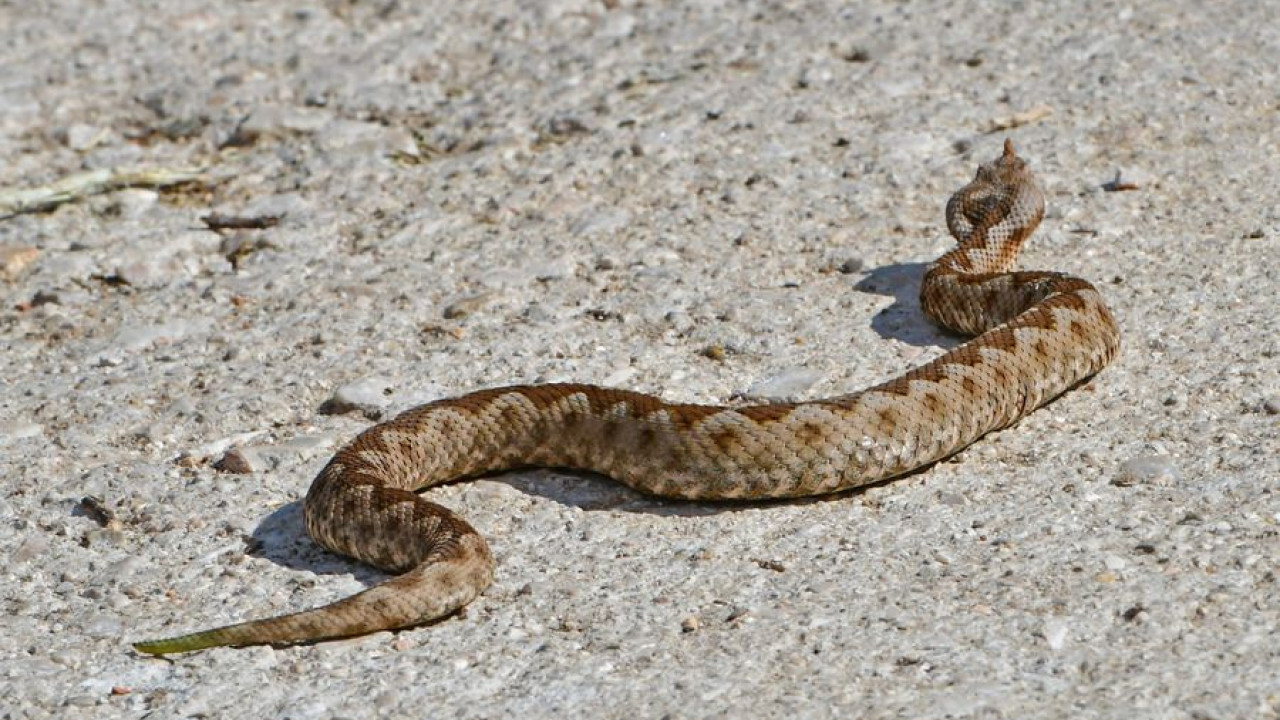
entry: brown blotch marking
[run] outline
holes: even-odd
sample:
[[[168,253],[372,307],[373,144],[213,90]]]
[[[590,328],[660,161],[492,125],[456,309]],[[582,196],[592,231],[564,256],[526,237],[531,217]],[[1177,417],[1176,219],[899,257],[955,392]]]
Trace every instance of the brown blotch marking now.
[[[668,474],[673,475],[685,469],[686,464],[683,459],[683,454],[677,453],[667,453],[662,463],[662,469]]]
[[[787,415],[796,407],[794,403],[780,403],[778,404],[760,405],[747,407],[738,409],[737,412],[743,416],[758,423],[767,423],[774,422]]]
[[[983,335],[976,341],[975,345],[982,347],[987,347],[1011,353],[1016,351],[1018,343],[1016,336],[1008,327],[1002,327],[988,332]]]
[[[1008,192],[991,193],[992,182],[983,182],[983,174],[981,169],[973,181],[955,194],[948,204],[959,203],[956,208],[973,227],[970,238],[982,238],[989,227],[1008,215],[1012,206],[1013,194]]]
[[[350,454],[354,462],[361,463],[358,456],[365,451],[387,452],[389,448],[383,438],[386,428],[382,426],[375,426],[359,434],[354,441],[337,454],[341,455]]]
[[[1088,332],[1086,328],[1074,319],[1070,321],[1068,328],[1070,333],[1076,338],[1083,339],[1088,336]]]
[[[521,407],[509,404],[505,404],[499,412],[499,416],[503,424],[511,427],[515,427],[519,425],[522,418]]]
[[[1010,278],[1013,288],[1018,289],[1040,282],[1047,279],[1054,279],[1062,277],[1060,273],[1049,271],[1020,271],[1011,275]]]
[[[615,397],[613,402],[623,401],[627,403],[629,411],[637,417],[643,417],[651,414],[665,407],[666,403],[656,397],[644,394],[619,391]]]
[[[957,283],[963,285],[978,285],[999,280],[1008,276],[1003,273],[967,273],[965,274],[958,274],[954,277]]]
[[[1075,311],[1083,311],[1088,308],[1088,303],[1082,296],[1075,292],[1067,292],[1062,294],[1055,296],[1048,301],[1056,307],[1063,307]]]
[[[986,193],[977,200],[972,199],[972,194],[965,198],[963,189],[957,197],[963,197],[961,211],[974,227],[966,240],[975,241],[988,239],[992,228],[1010,216],[1017,194],[1006,190],[998,194]],[[1012,245],[1016,251],[1017,243],[1016,238]]]
[[[621,424],[616,418],[609,418],[603,424],[601,432],[601,439],[607,444],[614,444],[621,429]]]
[[[950,365],[969,366],[981,360],[967,350],[969,348],[962,347],[959,352],[954,351],[943,356],[930,363],[912,370],[903,377],[933,383],[941,382],[948,377],[946,367]]]
[[[1010,329],[1031,328],[1045,330],[1052,330],[1057,326],[1053,315],[1047,308],[1045,304],[1041,304],[1021,314],[1012,320],[1006,327]]]
[[[1048,348],[1043,339],[1038,336],[1032,344],[1032,347],[1037,356],[1044,358],[1048,358],[1049,354]]]
[[[981,361],[975,354],[971,353],[968,346],[961,347],[925,365],[918,367],[899,377],[870,389],[879,392],[902,396],[907,396],[913,393],[911,383],[917,381],[937,383],[947,379],[946,366],[953,365],[970,366]]]
[[[798,439],[807,444],[816,444],[822,440],[825,436],[825,431],[821,425],[812,421],[805,421],[795,428],[795,434]]]
[[[1063,302],[1070,303],[1072,308],[1084,308],[1085,302],[1080,295],[1080,291],[1091,290],[1096,291],[1095,287],[1086,280],[1071,276],[1058,276],[1051,286],[1052,290],[1061,294]]]
[[[673,426],[681,430],[687,430],[709,416],[720,413],[724,409],[714,406],[686,404],[687,405],[669,405],[664,407]]]
[[[972,378],[966,376],[961,379],[960,385],[963,391],[971,395],[975,395],[980,391],[976,383]]]
[[[437,430],[443,435],[451,438],[456,437],[459,433],[458,423],[456,418],[446,413],[442,413],[435,419],[437,424]]]
[[[1001,302],[1008,292],[1005,288],[997,287],[988,287],[982,289],[982,303],[985,308],[994,315],[996,313],[996,309],[1001,307]]]
[[[590,386],[582,386],[581,392],[583,392],[588,402],[588,406],[591,412],[596,415],[603,415],[611,411],[613,407],[621,403],[626,405],[630,409],[647,397],[637,393],[609,388]]]
[[[909,376],[902,376],[870,389],[879,392],[901,396],[906,396],[911,392]]]
[[[640,429],[637,435],[637,444],[639,450],[644,450],[652,447],[656,444],[658,432],[646,422]]]
[[[735,428],[729,427],[722,427],[710,433],[709,438],[714,445],[722,452],[729,455],[734,449],[740,445],[739,438],[739,433]]]
[[[342,474],[349,477],[361,469],[372,467],[368,459],[364,457],[364,453],[373,452],[385,455],[390,454],[390,448],[383,436],[386,428],[382,426],[375,426],[360,434],[354,441],[335,454],[334,461],[343,464],[348,470]],[[383,481],[379,480],[373,483],[358,483],[382,485]],[[379,472],[375,469],[375,475]]]
[[[899,413],[892,408],[881,408],[875,412],[879,421],[878,425],[891,433],[898,428]]]
[[[372,486],[376,488],[384,486],[385,482],[377,472],[371,472],[359,470],[353,470],[350,463],[345,463],[346,469],[340,474],[341,484],[349,486]]]
[[[922,402],[931,414],[937,415],[942,412],[942,404],[936,393],[925,391],[921,396]]]
[[[518,389],[518,392],[528,399],[534,407],[540,410],[548,408],[556,404],[562,400],[573,395],[586,392],[589,397],[592,387],[576,384],[553,384],[555,385],[531,386],[524,386]]]
[[[483,410],[497,398],[510,393],[518,393],[533,400],[527,391],[532,389],[527,386],[514,386],[476,391],[456,398],[441,400],[427,407],[430,409],[447,408],[455,409],[473,415]]]

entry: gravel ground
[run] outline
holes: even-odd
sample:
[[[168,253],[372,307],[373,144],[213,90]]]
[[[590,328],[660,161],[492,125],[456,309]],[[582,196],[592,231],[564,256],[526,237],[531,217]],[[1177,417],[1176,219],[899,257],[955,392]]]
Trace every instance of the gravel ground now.
[[[0,189],[32,189],[84,170],[200,168],[197,183],[112,190],[0,221],[0,550],[5,631],[0,634],[0,717],[532,718],[1274,718],[1280,715],[1280,559],[1278,297],[1280,258],[1280,10],[1268,2],[866,3],[398,2],[55,2],[0,2]],[[923,265],[949,246],[941,206],[1010,135],[1046,184],[1051,209],[1023,264],[1096,279],[1119,316],[1126,342],[1119,361],[1089,384],[950,460],[899,481],[826,500],[749,506],[655,502],[599,478],[538,470],[433,490],[490,538],[499,561],[497,584],[463,613],[425,629],[294,648],[220,649],[162,660],[133,653],[128,642],[321,604],[380,580],[379,573],[317,550],[301,531],[298,499],[335,446],[385,414],[431,398],[507,383],[570,380],[623,385],[681,401],[722,402],[744,394],[819,397],[886,379],[956,343],[923,320],[914,296]],[[261,218],[264,229],[207,229],[209,213]]]

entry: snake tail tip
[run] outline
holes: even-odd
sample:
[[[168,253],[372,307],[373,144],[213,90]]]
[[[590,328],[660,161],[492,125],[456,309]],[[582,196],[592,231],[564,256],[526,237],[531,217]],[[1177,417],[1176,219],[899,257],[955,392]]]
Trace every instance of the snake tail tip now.
[[[156,656],[195,651],[220,646],[226,643],[211,633],[196,633],[193,634],[169,638],[132,643],[132,647],[137,651],[144,654]]]

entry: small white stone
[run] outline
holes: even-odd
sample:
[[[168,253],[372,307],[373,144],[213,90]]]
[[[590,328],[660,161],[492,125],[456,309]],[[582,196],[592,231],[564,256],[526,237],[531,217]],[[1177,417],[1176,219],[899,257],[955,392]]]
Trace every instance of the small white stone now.
[[[73,150],[80,151],[88,150],[106,141],[110,134],[108,129],[78,123],[70,126],[66,129],[66,146]]]
[[[160,341],[166,341],[173,342],[181,339],[190,331],[191,327],[186,321],[178,319],[163,324],[144,326],[125,326],[117,334],[112,344],[116,350],[125,351],[139,350]]]
[[[1069,626],[1067,622],[1061,619],[1054,618],[1049,620],[1045,623],[1044,636],[1050,649],[1055,650],[1059,650],[1064,647],[1069,633]]]
[[[21,421],[13,421],[0,424],[0,444],[39,436],[43,434],[43,426],[37,423],[33,423]]]
[[[357,410],[374,419],[381,417],[385,409],[391,405],[394,392],[394,384],[390,379],[378,376],[372,376],[350,383],[339,388],[333,394],[322,406],[320,412],[327,414],[341,414]]]
[[[741,394],[744,399],[755,401],[785,401],[792,400],[809,389],[823,378],[823,373],[805,368],[795,368],[783,371],[771,377],[756,383]]]
[[[1141,483],[1146,484],[1169,485],[1177,481],[1178,477],[1177,468],[1170,457],[1163,455],[1148,454],[1135,457],[1128,460],[1121,465],[1117,474],[1112,480],[1112,484],[1121,487],[1126,487]]]

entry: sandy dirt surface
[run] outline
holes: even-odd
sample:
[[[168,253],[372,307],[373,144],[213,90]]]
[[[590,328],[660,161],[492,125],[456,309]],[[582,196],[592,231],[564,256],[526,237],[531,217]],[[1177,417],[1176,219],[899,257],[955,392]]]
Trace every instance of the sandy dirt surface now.
[[[0,718],[555,718],[1275,718],[1280,712],[1280,325],[1280,77],[1280,5],[1264,2],[711,2],[133,2],[0,3],[0,260],[0,603]],[[302,533],[298,500],[331,452],[374,419],[426,400],[499,384],[568,380],[619,385],[689,402],[730,402],[746,393],[815,398],[884,380],[958,342],[924,320],[915,297],[923,266],[949,246],[942,206],[1008,135],[1047,187],[1050,210],[1022,265],[1073,272],[1100,284],[1124,328],[1122,356],[1092,382],[947,461],[896,482],[820,501],[726,506],[653,501],[595,477],[545,471],[515,473],[431,491],[488,535],[499,561],[497,583],[463,613],[424,629],[293,648],[220,649],[162,660],[135,654],[128,642],[313,606],[352,593],[384,576],[317,549]],[[199,180],[174,186],[117,187],[30,213],[14,198],[82,171],[199,170]],[[260,219],[261,229],[208,229],[210,213]],[[329,413],[337,396],[356,410]]]

